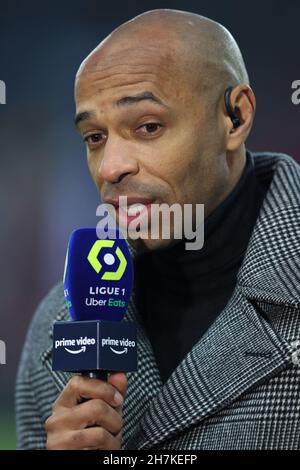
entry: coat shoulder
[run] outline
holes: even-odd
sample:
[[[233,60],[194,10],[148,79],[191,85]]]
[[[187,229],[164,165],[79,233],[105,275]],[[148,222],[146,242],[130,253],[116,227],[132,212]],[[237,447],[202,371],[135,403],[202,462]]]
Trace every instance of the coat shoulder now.
[[[59,320],[68,319],[68,313],[65,305],[65,301],[62,282],[61,282],[54,286],[38,306],[30,324],[26,338],[21,361],[21,364],[26,362],[27,366],[40,364],[40,356],[42,352],[50,348],[52,343],[51,333],[54,321]]]

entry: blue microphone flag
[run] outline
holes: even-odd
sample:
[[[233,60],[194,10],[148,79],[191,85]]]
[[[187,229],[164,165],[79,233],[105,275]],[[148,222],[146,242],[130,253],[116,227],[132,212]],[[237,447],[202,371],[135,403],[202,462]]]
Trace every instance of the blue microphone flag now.
[[[67,251],[64,273],[64,292],[67,305],[73,321],[61,321],[55,322],[53,330],[53,359],[52,364],[53,370],[88,372],[104,370],[133,371],[137,369],[137,358],[136,327],[134,323],[127,321],[122,321],[127,309],[133,286],[133,265],[127,242],[118,230],[104,232],[99,234],[99,230],[92,228],[82,228],[74,231],[71,235]]]
[[[66,300],[72,319],[81,321],[92,320],[121,321],[126,313],[133,286],[133,266],[128,246],[126,241],[118,230],[104,232],[100,240],[95,228],[83,228],[74,231],[70,238],[66,259],[64,277],[64,291]]]

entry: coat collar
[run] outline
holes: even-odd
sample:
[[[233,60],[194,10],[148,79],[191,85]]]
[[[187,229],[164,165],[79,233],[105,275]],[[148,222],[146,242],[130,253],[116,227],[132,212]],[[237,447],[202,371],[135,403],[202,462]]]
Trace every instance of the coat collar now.
[[[260,314],[256,306],[256,301],[298,308],[300,303],[299,291],[296,287],[299,283],[299,230],[300,210],[299,199],[300,189],[299,166],[288,156],[263,154],[257,158],[254,154],[255,170],[260,177],[266,181],[271,180],[269,188],[252,234],[242,266],[239,272],[235,290],[229,302],[218,318],[176,369],[166,383],[162,386],[152,349],[135,306],[134,293],[126,316],[128,320],[136,321],[138,325],[138,372],[128,375],[129,385],[127,395],[145,403],[143,413],[127,440],[126,447],[144,449],[156,446],[228,406],[240,396],[251,388],[275,375],[290,364],[292,348]],[[53,372],[51,368],[51,347],[43,355],[42,360],[53,376],[60,390],[71,374]],[[124,412],[124,421],[134,419],[134,406],[125,399]],[[63,306],[57,319],[69,319],[67,309]],[[131,256],[137,255],[130,246]],[[166,348],[168,342],[173,338],[166,338]]]
[[[238,275],[237,282],[245,296],[256,300],[299,307],[300,303],[299,275],[300,257],[300,166],[290,157],[280,154],[271,155],[265,154],[254,157],[255,168],[259,177],[266,180],[271,177],[271,182],[256,224],[241,268]]]

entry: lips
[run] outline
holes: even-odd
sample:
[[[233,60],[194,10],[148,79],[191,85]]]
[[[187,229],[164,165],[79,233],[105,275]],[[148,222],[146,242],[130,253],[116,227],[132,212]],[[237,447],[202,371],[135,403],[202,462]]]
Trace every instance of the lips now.
[[[139,219],[142,223],[144,220],[148,223],[151,210],[151,206],[154,202],[154,199],[136,196],[126,196],[127,200],[123,195],[118,198],[107,198],[104,202],[111,204],[115,207],[116,211],[116,216],[118,221],[120,225],[127,227],[135,218],[139,217]]]
[[[138,215],[144,210],[145,206],[139,202],[128,206],[121,207],[121,209],[125,211],[129,217],[134,217]]]
[[[153,199],[137,196],[132,196],[120,195],[119,197],[115,198],[108,198],[104,200],[104,202],[110,204],[114,205],[115,208],[119,208],[120,202],[122,206],[122,199],[120,200],[120,198],[124,198],[125,200],[125,196],[127,198],[126,202],[128,207],[133,205],[136,204],[141,204],[146,205],[151,203],[155,200]]]

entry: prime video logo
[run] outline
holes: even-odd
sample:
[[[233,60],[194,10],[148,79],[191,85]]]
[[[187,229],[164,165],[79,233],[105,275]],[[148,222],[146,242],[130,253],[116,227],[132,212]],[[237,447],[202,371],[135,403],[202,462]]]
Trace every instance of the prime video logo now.
[[[88,345],[92,345],[92,346],[96,344],[96,340],[95,338],[81,337],[80,338],[74,339],[65,339],[65,338],[58,340],[55,341],[55,349],[62,347],[69,353],[72,354],[79,354],[86,351]],[[77,349],[69,349],[75,347]]]
[[[6,104],[6,85],[4,81],[0,80],[0,104]]]
[[[113,339],[109,337],[107,338],[102,338],[102,347],[107,346],[109,346],[110,350],[116,354],[120,355],[121,354],[127,354],[128,352],[128,348],[134,348],[136,343],[134,342],[136,341],[132,341],[127,338],[119,339]],[[123,348],[121,350],[117,349],[115,349],[115,347],[119,348]]]
[[[54,349],[62,348],[70,354],[76,355],[87,351],[87,346],[94,346],[96,343],[96,339],[85,336],[75,339],[67,339],[63,338],[55,341]],[[111,351],[118,355],[123,354],[127,354],[129,348],[134,348],[136,344],[135,341],[130,340],[126,338],[119,339],[107,337],[101,339],[101,345],[103,349],[106,346],[110,348]]]
[[[6,345],[4,341],[0,340],[0,365],[5,365],[6,363]]]
[[[107,203],[99,204],[95,214],[101,218],[97,225],[96,229],[98,237],[103,239],[103,233],[117,233],[118,226],[124,236],[133,240],[142,239],[150,239],[154,240],[163,239],[176,239],[195,240],[192,242],[185,242],[185,250],[198,250],[202,248],[204,243],[204,204],[186,204],[182,205],[175,203],[170,206],[165,203],[160,204],[154,203],[146,205],[139,203],[132,204],[128,206],[127,201],[127,196],[120,196],[118,199],[118,206]]]

